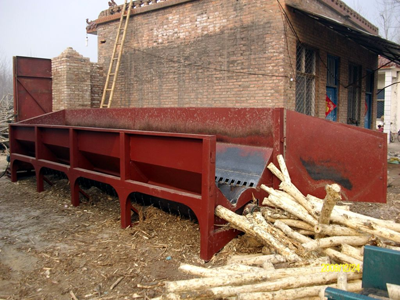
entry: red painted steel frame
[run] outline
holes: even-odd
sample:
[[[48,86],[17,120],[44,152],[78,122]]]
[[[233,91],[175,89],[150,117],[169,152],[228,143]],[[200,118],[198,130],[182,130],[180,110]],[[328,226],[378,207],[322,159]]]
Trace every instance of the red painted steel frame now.
[[[63,111],[52,113],[11,125],[10,130],[10,138],[12,181],[17,181],[17,171],[22,163],[30,163],[36,172],[38,192],[43,191],[43,167],[65,172],[70,182],[72,205],[79,206],[79,188],[77,180],[82,177],[108,184],[114,187],[120,200],[121,214],[121,227],[128,227],[131,223],[129,194],[137,192],[184,204],[194,212],[199,222],[201,243],[200,248],[201,259],[207,260],[240,232],[233,230],[221,232],[215,224],[222,223],[214,214],[215,207],[220,204],[236,212],[251,200],[253,194],[261,199],[265,195],[259,187],[249,188],[242,193],[235,206],[230,203],[216,186],[215,181],[216,138],[225,142],[240,142],[243,149],[245,145],[269,147],[281,152],[282,114],[284,110],[252,109],[137,109],[111,109],[107,110],[87,110]],[[110,129],[79,126],[90,121],[99,127],[110,127],[110,124],[131,129]],[[166,130],[179,132],[167,132],[136,130],[147,127],[165,126]],[[272,175],[264,172],[262,182],[272,185]],[[259,118],[264,120],[263,125],[256,122]],[[196,134],[184,133],[196,130]],[[244,125],[238,128],[235,123]],[[214,119],[207,123],[210,116]],[[261,131],[264,126],[267,130]]]
[[[196,214],[200,228],[200,256],[207,261],[239,232],[235,231],[219,231],[216,225],[223,222],[214,215],[215,206],[222,205],[238,213],[254,196],[261,200],[265,195],[260,188],[261,183],[278,188],[279,182],[265,167],[271,161],[277,165],[276,156],[284,152],[284,141],[287,145],[285,156],[293,181],[303,193],[322,189],[326,184],[339,180],[350,189],[343,194],[351,201],[386,202],[386,141],[384,135],[367,130],[310,117],[281,109],[251,108],[236,109],[232,108],[131,108],[126,109],[99,109],[59,111],[10,125],[10,142],[12,181],[17,181],[17,171],[25,163],[30,163],[36,172],[38,192],[44,190],[42,168],[48,168],[64,172],[69,178],[73,205],[79,205],[79,188],[77,180],[82,177],[109,184],[117,191],[120,200],[121,214],[121,227],[128,227],[131,223],[129,194],[138,192],[187,205]],[[215,185],[216,159],[217,149],[226,149],[226,147],[216,147],[217,143],[236,145],[245,152],[248,145],[250,154],[256,146],[264,148],[260,153],[269,153],[259,181],[255,187],[245,189],[238,199],[236,205],[232,205]],[[372,188],[362,192],[370,183]]]

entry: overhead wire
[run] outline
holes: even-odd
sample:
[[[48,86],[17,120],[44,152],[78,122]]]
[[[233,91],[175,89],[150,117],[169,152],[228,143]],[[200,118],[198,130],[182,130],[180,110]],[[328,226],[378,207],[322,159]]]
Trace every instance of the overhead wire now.
[[[235,74],[241,74],[253,76],[275,77],[280,78],[287,78],[290,76],[276,74],[253,72],[234,70],[225,69],[214,67],[209,66],[205,66],[205,65],[192,62],[186,62],[180,61],[170,58],[163,56],[157,55],[137,48],[133,48],[133,50],[140,52],[153,57],[181,65],[185,66],[183,67],[188,67],[192,66],[198,68],[206,70],[212,70],[220,72],[225,72]]]

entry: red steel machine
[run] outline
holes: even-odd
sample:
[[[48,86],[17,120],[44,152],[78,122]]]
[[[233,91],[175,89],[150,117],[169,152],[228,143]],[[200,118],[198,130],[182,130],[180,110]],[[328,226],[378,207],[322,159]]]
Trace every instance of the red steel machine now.
[[[240,214],[245,205],[252,201],[253,196],[261,201],[265,195],[260,188],[261,184],[277,187],[279,183],[266,167],[271,161],[277,165],[276,157],[279,153],[284,155],[293,183],[304,193],[324,197],[324,188],[326,184],[335,182],[341,185],[343,200],[373,202],[386,202],[387,169],[386,164],[387,147],[386,136],[382,133],[311,117],[283,109],[253,108],[124,108],[120,109],[96,109],[66,110],[50,113],[10,125],[10,141],[12,181],[17,181],[17,171],[29,168],[35,170],[38,192],[43,191],[43,169],[48,168],[65,173],[70,183],[72,205],[79,205],[79,178],[86,178],[111,185],[118,194],[121,212],[121,226],[125,228],[131,224],[131,193],[140,193],[174,202],[189,207],[197,217],[200,229],[200,257],[207,261],[239,232],[234,230],[220,230],[218,225],[223,222],[214,215],[215,206],[221,205]]]

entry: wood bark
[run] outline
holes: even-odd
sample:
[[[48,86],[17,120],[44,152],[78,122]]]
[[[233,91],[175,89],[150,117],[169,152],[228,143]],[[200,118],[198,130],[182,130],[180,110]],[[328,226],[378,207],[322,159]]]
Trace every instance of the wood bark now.
[[[302,244],[305,249],[310,251],[314,251],[320,248],[327,248],[337,246],[343,244],[355,245],[356,246],[365,245],[369,241],[371,237],[369,236],[335,236],[333,237],[329,237],[315,240],[305,243]]]

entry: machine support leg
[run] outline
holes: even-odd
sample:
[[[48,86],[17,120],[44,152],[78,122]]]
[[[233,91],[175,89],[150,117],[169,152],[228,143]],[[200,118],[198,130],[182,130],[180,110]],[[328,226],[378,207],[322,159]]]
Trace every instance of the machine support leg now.
[[[121,223],[121,228],[126,228],[130,226],[131,226],[131,209],[132,207],[131,202],[129,197],[130,193],[131,192],[128,192],[117,190],[118,196],[120,203]]]

